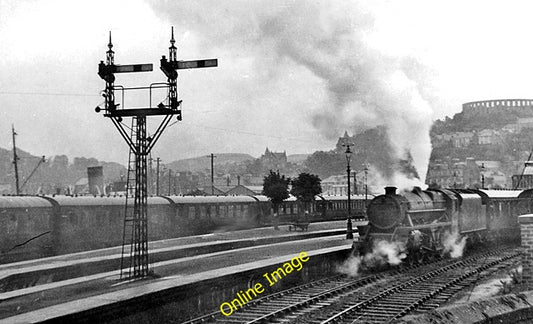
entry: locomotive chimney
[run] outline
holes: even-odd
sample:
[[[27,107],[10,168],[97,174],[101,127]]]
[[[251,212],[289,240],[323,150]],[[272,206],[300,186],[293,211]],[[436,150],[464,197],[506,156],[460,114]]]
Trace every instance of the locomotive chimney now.
[[[396,190],[397,188],[393,186],[387,186],[389,187],[385,187],[385,195],[394,195],[396,194]]]
[[[419,186],[415,186],[415,188],[414,186],[412,192],[418,195],[420,195],[422,191],[420,187]]]

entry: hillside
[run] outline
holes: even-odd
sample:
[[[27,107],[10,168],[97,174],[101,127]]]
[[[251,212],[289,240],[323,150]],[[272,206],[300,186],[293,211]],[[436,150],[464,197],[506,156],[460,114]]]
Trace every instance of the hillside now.
[[[300,164],[304,162],[310,155],[311,154],[292,154],[287,156],[287,161],[293,163]]]
[[[36,193],[40,188],[45,193],[55,193],[57,187],[63,190],[68,186],[74,185],[79,179],[87,177],[87,167],[94,166],[103,166],[103,170],[106,181],[115,181],[120,179],[121,175],[126,175],[126,168],[120,164],[113,162],[104,162],[93,158],[75,157],[71,162],[66,155],[62,155],[51,157],[45,157],[45,161],[37,167],[42,157],[33,155],[17,147],[17,154],[19,158],[18,164],[19,184],[23,193]],[[0,148],[0,183],[2,186],[3,193],[15,193],[15,175],[13,163],[13,152],[4,148]],[[27,178],[35,170],[31,178],[26,182]]]
[[[392,149],[387,137],[387,130],[383,127],[376,127],[365,131],[354,136],[343,137],[339,138],[336,148],[328,152],[318,151],[309,156],[304,163],[307,172],[313,173],[318,175],[323,179],[332,175],[345,174],[346,170],[346,163],[345,148],[343,144],[348,143],[352,144],[351,169],[356,172],[361,172],[367,164],[372,164],[384,177],[389,177],[393,174],[395,170],[399,170],[411,177],[417,177],[416,172],[412,166],[410,161],[395,159],[391,153]]]
[[[211,169],[211,160],[209,155],[199,157],[186,159],[174,161],[165,165],[175,171],[184,171],[199,172]],[[215,153],[214,166],[222,166],[232,164],[238,164],[247,161],[255,160],[253,159],[255,158],[248,154],[234,153]]]

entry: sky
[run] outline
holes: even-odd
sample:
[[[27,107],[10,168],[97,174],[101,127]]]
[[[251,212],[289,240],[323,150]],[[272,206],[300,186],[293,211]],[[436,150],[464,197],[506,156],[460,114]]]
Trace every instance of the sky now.
[[[420,174],[424,174],[431,149],[428,134],[431,122],[459,112],[464,102],[509,98],[532,98],[530,81],[533,70],[530,15],[533,4],[529,1],[371,1],[201,0],[197,1],[29,0],[0,0],[0,135],[0,147],[11,149],[11,124],[16,125],[18,147],[35,155],[51,156],[65,154],[71,159],[81,156],[127,164],[128,147],[109,119],[93,109],[104,102],[100,94],[105,85],[97,74],[98,63],[104,59],[111,31],[116,64],[154,63],[154,72],[117,75],[116,85],[141,86],[166,81],[159,67],[159,59],[168,53],[171,25],[174,29],[179,60],[218,58],[218,68],[179,70],[178,85],[179,98],[183,101],[183,121],[175,123],[164,132],[151,154],[166,162],[215,153],[247,153],[258,158],[266,148],[291,154],[333,149],[337,140],[346,130],[351,134],[379,125],[387,127],[396,155],[403,158],[410,151]],[[149,106],[149,92],[126,94],[125,107]],[[154,102],[166,94],[154,92]],[[149,132],[159,120],[151,118]]]

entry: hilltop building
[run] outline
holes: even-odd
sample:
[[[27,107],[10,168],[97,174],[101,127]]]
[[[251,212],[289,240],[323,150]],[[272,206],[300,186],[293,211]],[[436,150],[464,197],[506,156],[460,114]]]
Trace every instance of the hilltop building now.
[[[288,165],[286,151],[280,152],[276,152],[270,151],[267,146],[264,154],[260,157],[260,161],[263,166],[267,169],[274,170],[281,170],[286,169]]]
[[[472,117],[483,115],[488,115],[494,112],[503,112],[515,114],[520,117],[533,117],[533,99],[497,99],[495,100],[487,100],[464,103],[462,106],[465,116]]]

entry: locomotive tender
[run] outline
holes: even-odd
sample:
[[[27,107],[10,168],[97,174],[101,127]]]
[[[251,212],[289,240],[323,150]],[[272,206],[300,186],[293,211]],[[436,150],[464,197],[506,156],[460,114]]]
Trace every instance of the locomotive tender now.
[[[359,227],[360,238],[358,244],[359,253],[365,254],[371,251],[374,243],[381,241],[396,242],[404,245],[407,252],[409,262],[418,262],[425,258],[440,255],[443,250],[443,241],[447,235],[454,234],[458,237],[466,237],[469,244],[487,241],[508,240],[515,241],[520,239],[518,220],[519,215],[530,213],[533,208],[533,188],[524,191],[510,190],[448,189],[422,190],[416,186],[412,191],[405,191],[398,194],[395,187],[386,187],[384,195],[377,196],[369,203],[367,211],[368,225]]]
[[[58,196],[0,196],[0,263],[22,260],[121,245],[126,198],[122,196],[77,196]],[[157,196],[148,198],[148,230],[149,240],[159,240],[229,230],[257,227],[271,224],[272,205],[266,196]],[[310,206],[311,222],[331,220],[346,219],[347,196],[316,196],[315,204]],[[280,224],[290,223],[303,211],[294,196],[284,201],[279,211]],[[355,215],[363,218],[367,200],[360,196],[352,196],[351,205]],[[133,199],[128,199],[128,213],[133,211]]]

